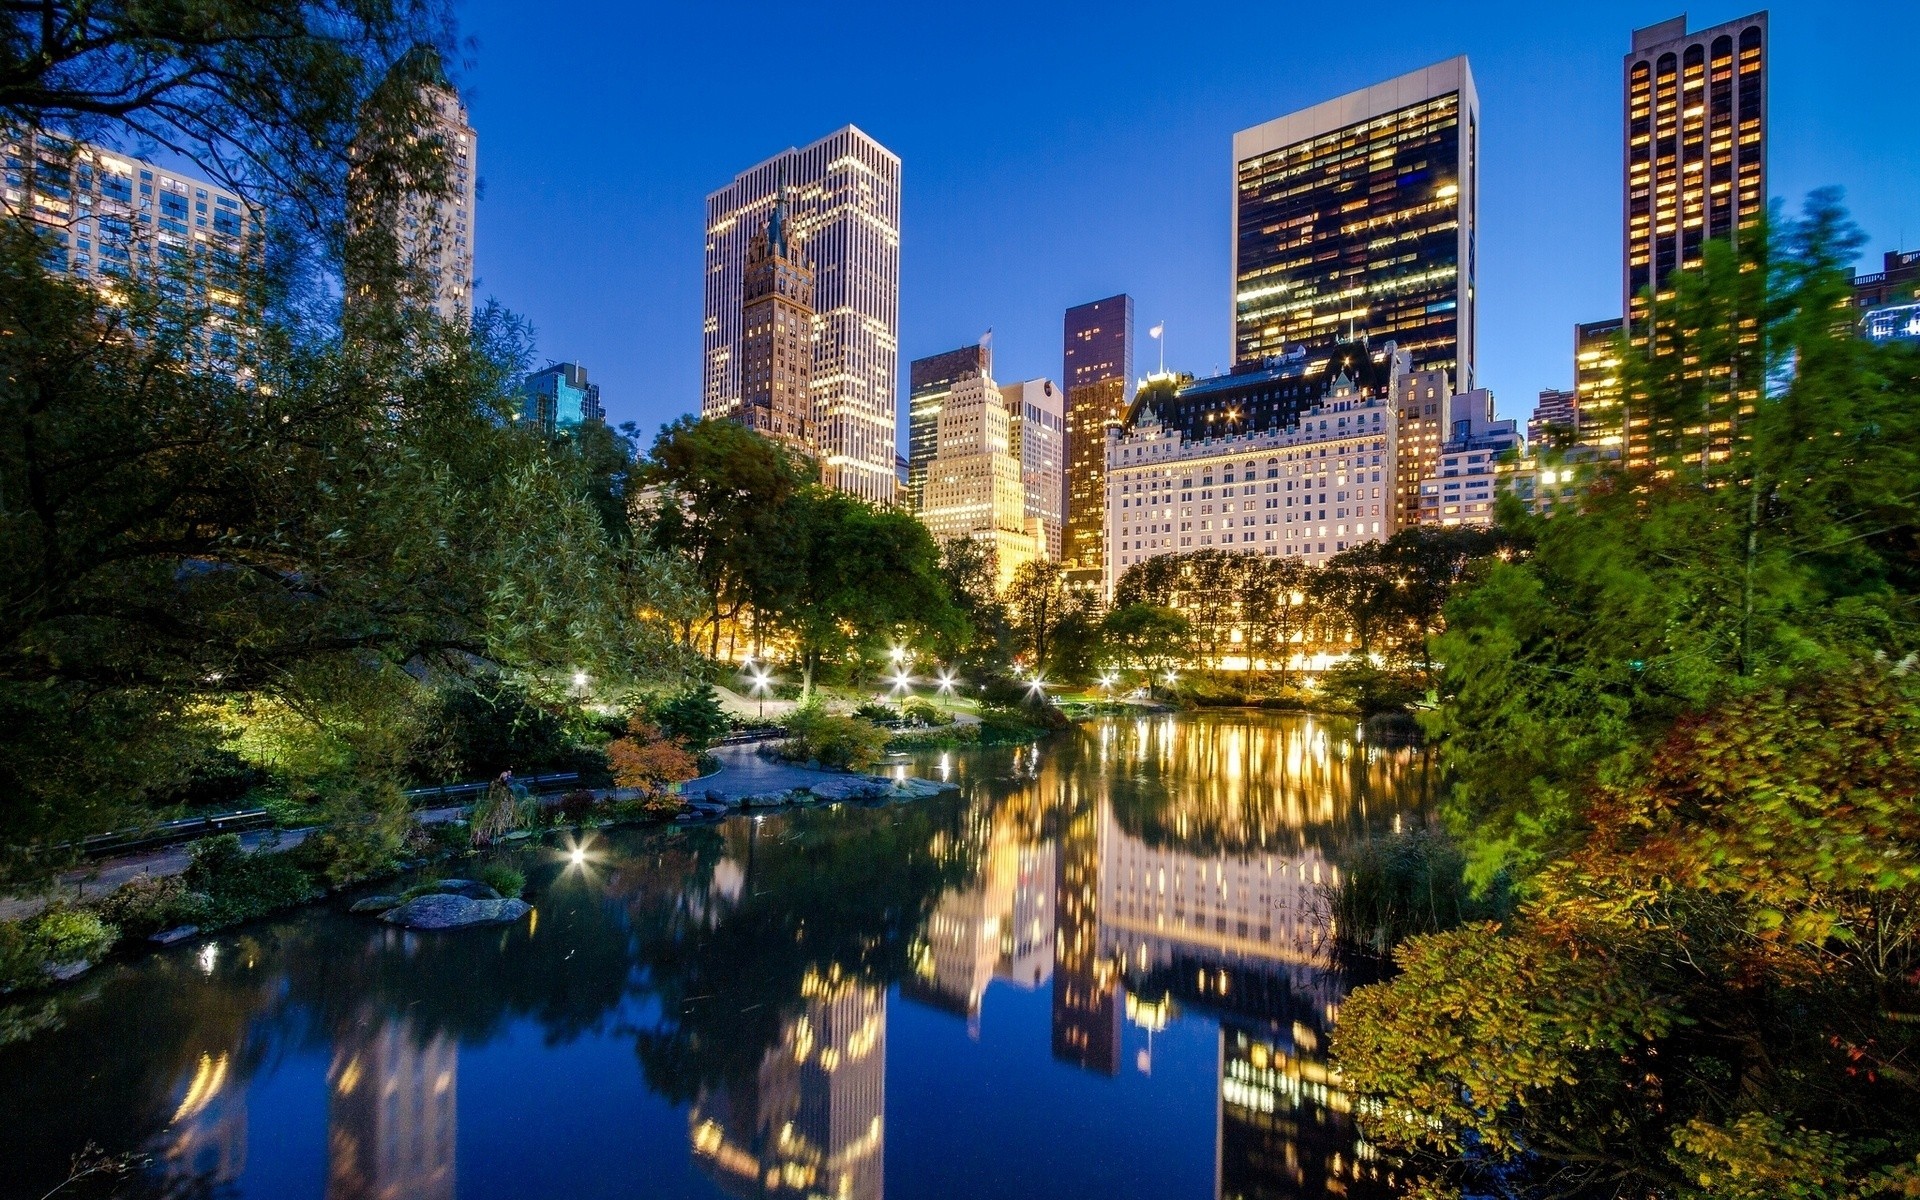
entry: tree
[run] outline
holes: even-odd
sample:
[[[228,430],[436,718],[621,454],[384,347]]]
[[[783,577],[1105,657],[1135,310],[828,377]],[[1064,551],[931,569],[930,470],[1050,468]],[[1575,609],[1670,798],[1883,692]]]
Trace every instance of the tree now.
[[[1448,812],[1473,849],[1476,878],[1505,867],[1529,871],[1581,838],[1587,789],[1632,775],[1652,741],[1677,719],[1760,687],[1885,654],[1897,659],[1920,648],[1920,357],[1855,338],[1845,322],[1843,269],[1857,239],[1831,195],[1815,194],[1801,219],[1737,258],[1716,251],[1662,312],[1675,331],[1629,368],[1634,392],[1674,421],[1657,461],[1642,469],[1607,472],[1589,488],[1579,512],[1541,520],[1509,506],[1503,519],[1518,551],[1454,594],[1437,644],[1441,707],[1431,721],[1455,781]],[[1778,381],[1714,448],[1687,433],[1687,412],[1719,411],[1695,374],[1723,389],[1758,371]],[[1753,322],[1739,339],[1688,335],[1693,326],[1728,320]],[[1673,363],[1665,346],[1721,357]],[[1748,293],[1753,275],[1767,280],[1764,305]]]
[[[780,585],[794,504],[813,475],[808,465],[779,444],[734,421],[687,416],[661,429],[642,476],[661,491],[651,509],[648,533],[653,546],[681,554],[690,564],[707,596],[709,653],[717,657],[722,623],[738,617],[748,606],[764,606]]]
[[[1487,558],[1501,548],[1503,536],[1495,530],[1467,526],[1455,527],[1415,526],[1399,531],[1383,545],[1384,556],[1395,575],[1396,586],[1389,603],[1399,645],[1415,647],[1428,687],[1434,682],[1430,640],[1442,630],[1445,605],[1473,562]]]
[[[1325,563],[1309,585],[1312,596],[1327,617],[1335,621],[1363,657],[1369,655],[1392,623],[1398,572],[1380,542],[1363,542],[1336,554]]]
[[[1044,671],[1049,663],[1058,629],[1074,606],[1064,568],[1055,561],[1041,559],[1022,564],[1007,588],[1005,602],[1021,651],[1029,654],[1035,671]]]
[[[1920,695],[1912,674],[1881,666],[1831,672],[1760,690],[1674,724],[1634,780],[1597,790],[1587,816],[1592,833],[1576,851],[1540,874],[1517,920],[1413,939],[1398,952],[1400,976],[1350,995],[1334,1038],[1334,1057],[1372,1137],[1413,1152],[1444,1195],[1498,1180],[1501,1195],[1663,1195],[1683,1198],[1908,1195],[1920,1184],[1919,1034],[1910,1014],[1920,1006]]]
[[[1310,570],[1299,559],[1275,557],[1259,559],[1242,581],[1239,608],[1243,622],[1249,681],[1257,659],[1272,668],[1277,662],[1280,686],[1286,687],[1288,667],[1297,641],[1303,640],[1309,627]]]
[[[1119,658],[1144,674],[1150,687],[1155,677],[1166,673],[1187,660],[1191,652],[1192,627],[1185,617],[1173,609],[1149,604],[1132,604],[1109,612],[1103,622],[1103,635]]]
[[[946,661],[962,663],[969,671],[984,672],[999,668],[1007,657],[1011,636],[1007,609],[998,596],[996,558],[993,548],[984,542],[970,537],[955,537],[940,542],[939,573],[944,589],[964,620],[938,639],[938,651]]]

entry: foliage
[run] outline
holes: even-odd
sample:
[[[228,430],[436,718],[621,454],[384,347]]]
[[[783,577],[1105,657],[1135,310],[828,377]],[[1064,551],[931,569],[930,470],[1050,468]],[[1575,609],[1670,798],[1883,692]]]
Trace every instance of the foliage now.
[[[778,745],[780,756],[795,762],[819,762],[822,766],[859,771],[869,770],[884,758],[888,735],[886,730],[873,722],[854,716],[834,714],[816,705],[796,709],[785,722],[789,737]]]
[[[1321,886],[1333,920],[1336,935],[1344,944],[1382,956],[1413,935],[1447,931],[1467,922],[1502,916],[1508,901],[1503,889],[1486,896],[1474,897],[1464,877],[1466,860],[1459,846],[1443,834],[1419,828],[1408,832],[1364,841],[1340,856],[1338,878]]]
[[[657,796],[666,792],[672,784],[694,778],[699,773],[697,756],[665,734],[642,715],[636,714],[629,720],[628,735],[611,743],[608,749],[616,788],[638,790],[643,796]]]
[[[322,891],[300,863],[298,855],[265,849],[252,853],[244,852],[236,835],[222,835],[196,842],[190,850],[190,862],[181,879],[197,918],[189,922],[207,928],[219,928],[253,919],[312,900]]]
[[[875,701],[865,701],[854,708],[853,715],[858,718],[879,724],[898,723],[902,718],[901,710],[889,704]]]
[[[953,718],[951,714],[937,704],[923,697],[907,697],[900,705],[900,715],[911,725],[930,727],[944,726],[952,723]]]
[[[1338,661],[1322,673],[1319,686],[1321,697],[1332,707],[1366,717],[1383,713],[1404,712],[1420,697],[1416,683],[1406,672],[1380,666],[1358,653]]]
[[[529,824],[531,803],[503,779],[495,779],[473,807],[469,817],[470,840],[473,846],[486,846]]]
[[[650,718],[662,733],[690,751],[699,752],[709,748],[729,731],[730,724],[720,705],[718,694],[710,684],[699,684],[654,703],[649,709]]]
[[[1842,265],[1858,242],[1831,196],[1815,194],[1804,217],[1767,243],[1755,238],[1737,257],[1719,246],[1661,310],[1671,325],[1653,358],[1627,347],[1629,402],[1649,425],[1649,466],[1602,475],[1576,512],[1542,520],[1510,507],[1503,518],[1519,555],[1491,564],[1446,607],[1446,632],[1437,640],[1441,706],[1429,729],[1443,739],[1456,786],[1449,813],[1468,838],[1478,878],[1506,864],[1528,873],[1580,838],[1587,789],[1632,778],[1650,744],[1676,720],[1753,690],[1884,653],[1897,659],[1920,648],[1920,356],[1854,338],[1840,311],[1847,290]],[[1728,403],[1739,409],[1704,440],[1691,413],[1720,412]],[[1739,338],[1711,334],[1707,327],[1728,320],[1748,322]],[[1757,380],[1765,375],[1780,381],[1763,394]]]
[[[524,872],[508,864],[495,862],[484,865],[477,874],[479,881],[493,888],[504,897],[512,898],[520,896],[526,888],[526,877]]]
[[[1350,996],[1335,1036],[1335,1058],[1375,1136],[1426,1155],[1429,1168],[1460,1186],[1507,1162],[1524,1166],[1530,1194],[1880,1195],[1920,1152],[1920,1109],[1914,1106],[1920,1001],[1920,687],[1909,674],[1855,669],[1762,689],[1681,721],[1656,745],[1639,777],[1594,793],[1582,846],[1534,877],[1532,895],[1509,926],[1479,925],[1407,942],[1397,954],[1403,974]]]
[[[34,987],[48,982],[47,968],[80,961],[96,961],[108,951],[118,937],[118,930],[92,911],[56,904],[23,921],[0,922],[0,991]]]
[[[1147,676],[1149,682],[1187,660],[1194,628],[1186,617],[1172,608],[1142,603],[1113,608],[1103,621],[1103,633],[1112,653],[1119,662]]]
[[[1010,613],[998,594],[996,554],[992,546],[972,537],[955,537],[940,542],[938,575],[961,620],[935,629],[934,643],[942,660],[958,665],[963,673],[978,674],[1001,667],[1013,653],[1014,634],[1010,624]]]
[[[434,783],[485,778],[510,769],[520,773],[575,770],[592,776],[604,767],[599,756],[585,747],[577,719],[559,705],[540,702],[524,685],[503,679],[473,680],[452,678],[435,687],[420,737],[410,751],[410,765],[417,782]]]
[[[1006,589],[1004,600],[1020,656],[1036,670],[1043,671],[1051,665],[1057,632],[1062,622],[1076,608],[1076,601],[1067,586],[1065,568],[1059,563],[1044,559],[1037,559],[1020,565]]]

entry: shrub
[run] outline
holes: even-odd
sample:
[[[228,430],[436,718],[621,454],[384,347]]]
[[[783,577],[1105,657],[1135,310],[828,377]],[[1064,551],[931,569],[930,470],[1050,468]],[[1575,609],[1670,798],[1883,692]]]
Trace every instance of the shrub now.
[[[652,721],[664,735],[689,750],[699,752],[711,746],[728,732],[730,723],[720,704],[717,693],[711,685],[701,684],[675,696],[657,702],[650,708]]]
[[[190,850],[191,862],[181,878],[186,891],[204,897],[204,905],[195,924],[215,928],[250,920],[315,899],[322,890],[293,854],[267,851],[246,854],[235,835],[223,835],[196,843]]]
[[[84,960],[93,961],[104,955],[118,938],[118,930],[93,911],[55,904],[25,921],[0,923],[0,991],[39,986],[48,981],[47,967]]]
[[[525,890],[526,878],[522,871],[504,863],[489,863],[478,872],[479,880],[498,891],[503,897],[518,897]]]
[[[902,702],[900,708],[902,716],[911,724],[924,727],[944,726],[952,723],[952,715],[925,698],[911,697]]]
[[[474,846],[487,845],[508,833],[524,827],[530,823],[526,804],[510,785],[496,779],[481,798],[475,804],[469,819],[471,841]]]
[[[138,878],[121,886],[102,899],[96,907],[102,918],[119,927],[127,937],[145,938],[156,932],[184,924],[201,924],[205,916],[205,897],[190,894],[180,876]]]
[[[1335,707],[1366,717],[1382,713],[1407,711],[1420,697],[1420,690],[1410,675],[1377,667],[1357,653],[1334,664],[1323,673],[1320,682],[1320,691],[1326,702]]]
[[[789,738],[778,747],[781,757],[798,762],[816,761],[825,766],[861,771],[877,765],[884,757],[888,731],[875,723],[858,717],[830,714],[815,706],[791,713],[787,723]]]
[[[888,724],[899,721],[902,717],[902,711],[884,702],[868,701],[862,703],[853,710],[853,715],[858,718],[880,724]]]
[[[695,755],[662,734],[660,730],[638,714],[629,721],[629,736],[610,743],[608,751],[616,787],[637,790],[645,797],[664,793],[672,784],[693,778],[698,774],[698,761]]]
[[[585,789],[575,789],[562,794],[553,806],[560,821],[570,824],[580,824],[589,818],[600,802],[598,796],[592,791]]]

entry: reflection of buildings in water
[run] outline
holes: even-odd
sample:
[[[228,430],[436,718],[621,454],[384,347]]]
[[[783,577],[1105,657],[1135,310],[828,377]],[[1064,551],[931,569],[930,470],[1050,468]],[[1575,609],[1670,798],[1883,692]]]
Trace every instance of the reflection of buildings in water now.
[[[193,1180],[204,1186],[235,1182],[245,1169],[248,1126],[246,1086],[233,1077],[233,1056],[225,1050],[215,1053],[202,1052],[184,1086],[178,1106],[160,1138],[156,1152],[165,1178],[172,1180]]]
[[[1363,1200],[1396,1194],[1398,1181],[1358,1131],[1351,1114],[1351,1103],[1326,1065],[1324,1036],[1296,1023],[1291,1036],[1246,1031],[1227,1024],[1220,1031],[1220,1075],[1216,1175],[1219,1200],[1278,1200],[1282,1197],[1340,1195]]]
[[[1105,824],[1100,815],[1104,807],[1081,803],[1072,811],[1057,849],[1055,963],[1052,985],[1052,1054],[1055,1059],[1112,1076],[1118,1072],[1120,1023],[1119,980],[1113,961],[1099,955],[1101,840]]]
[[[886,991],[841,977],[837,968],[824,976],[810,972],[802,983],[802,1010],[784,1023],[780,1041],[766,1052],[754,1080],[701,1095],[689,1114],[694,1160],[727,1191],[738,1196],[821,1196],[844,1200],[879,1200],[883,1193]]]
[[[327,1200],[451,1200],[455,1193],[455,1166],[457,1042],[440,1031],[423,1040],[409,1020],[367,1015],[337,1037],[329,1073],[328,1153],[329,1157]]]
[[[1036,988],[1050,977],[1053,964],[1054,850],[1051,844],[1022,844],[1014,831],[1014,821],[983,816],[989,824],[980,853],[980,871],[969,884],[947,890],[932,909],[915,950],[914,973],[900,983],[902,996],[968,1018],[970,1033],[977,1038],[980,1004],[989,980],[998,977],[1024,988]]]

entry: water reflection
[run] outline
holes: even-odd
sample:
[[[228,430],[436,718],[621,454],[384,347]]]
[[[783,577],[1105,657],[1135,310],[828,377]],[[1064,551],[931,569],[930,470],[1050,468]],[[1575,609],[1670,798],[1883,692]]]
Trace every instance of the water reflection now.
[[[934,1087],[912,1074],[889,1095],[889,1027],[917,1071],[939,1047],[934,1028],[965,1029],[967,1054],[944,1069],[993,1079],[991,1103],[1022,1128],[1059,1129],[1044,1099],[1074,1078],[1100,1090],[1074,1121],[1091,1157],[1124,1160],[1138,1134],[1127,1113],[1162,1110],[1170,1126],[1207,1132],[1155,1150],[1209,1176],[1219,1197],[1390,1195],[1392,1174],[1358,1135],[1325,1049],[1351,978],[1333,961],[1320,885],[1336,878],[1344,848],[1417,812],[1431,786],[1428,763],[1413,751],[1364,745],[1349,724],[1242,714],[1113,722],[1033,747],[928,754],[911,768],[958,782],[960,797],[884,808],[848,807],[732,821],[718,828],[613,834],[578,863],[561,846],[520,852],[538,901],[532,919],[510,929],[422,937],[319,911],[116,968],[59,1000],[63,1026],[0,1049],[0,1087],[20,1101],[22,1152],[0,1195],[40,1196],[84,1142],[151,1155],[135,1194],[307,1195],[335,1200],[493,1195],[492,1178],[532,1167],[555,1194],[622,1189],[635,1167],[565,1150],[572,1127],[603,1118],[663,1193],[864,1199],[942,1194],[944,1173],[995,1166],[1030,1191],[1109,1196],[1041,1145],[1028,1163],[997,1163]],[[562,1076],[560,1057],[631,1081],[670,1121],[645,1128],[561,1084],[540,1107],[525,1096]],[[1014,1051],[993,1022],[1045,1022],[1044,1050]],[[510,1073],[514,1087],[470,1085],[475,1072]],[[324,1146],[317,1174],[290,1148]],[[1196,1085],[1213,1098],[1211,1113],[1192,1111]],[[514,1138],[472,1136],[508,1121]],[[1195,1034],[1216,1052],[1195,1059]]]

